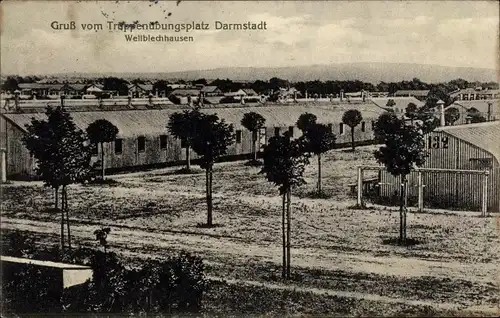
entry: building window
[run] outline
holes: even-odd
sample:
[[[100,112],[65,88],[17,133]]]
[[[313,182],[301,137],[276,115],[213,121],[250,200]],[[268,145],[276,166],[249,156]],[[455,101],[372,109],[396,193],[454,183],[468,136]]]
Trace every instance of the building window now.
[[[145,150],[145,137],[141,136],[139,138],[138,136],[137,142],[138,152],[144,152]]]
[[[492,169],[492,165],[493,163],[492,158],[470,158],[469,160],[471,164],[471,168],[475,170],[479,170]]]
[[[160,135],[159,139],[160,141],[160,149],[166,149],[167,147],[167,136],[165,135]]]
[[[91,149],[92,155],[98,155],[98,147],[97,143],[93,143],[90,145]]]
[[[363,122],[365,121],[361,122],[361,131],[364,132],[365,132],[365,122]]]
[[[187,145],[184,139],[181,139],[181,148],[187,148]]]
[[[116,154],[121,154],[122,152],[122,139],[116,139],[114,143],[115,153]]]
[[[340,123],[339,130],[340,135],[343,135],[344,133],[344,124],[342,123]]]
[[[236,143],[241,143],[242,139],[242,131],[240,130],[236,130]]]
[[[279,127],[275,127],[274,130],[274,136],[279,136],[280,134],[280,128]]]
[[[294,128],[293,126],[289,126],[288,132],[289,132],[290,137],[293,137],[294,135]]]

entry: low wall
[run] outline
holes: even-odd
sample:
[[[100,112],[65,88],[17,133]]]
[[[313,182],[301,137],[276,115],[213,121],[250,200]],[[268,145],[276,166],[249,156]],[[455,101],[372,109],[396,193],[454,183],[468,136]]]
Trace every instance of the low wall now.
[[[56,285],[52,284],[51,288],[61,293],[66,288],[82,284],[92,278],[92,269],[87,266],[36,260],[32,259],[21,258],[6,256],[0,256],[0,262],[2,270],[2,283],[8,283],[4,280],[4,276],[7,279],[11,274],[23,267],[28,268],[34,268],[38,269],[42,276],[46,279],[50,277],[50,281]]]

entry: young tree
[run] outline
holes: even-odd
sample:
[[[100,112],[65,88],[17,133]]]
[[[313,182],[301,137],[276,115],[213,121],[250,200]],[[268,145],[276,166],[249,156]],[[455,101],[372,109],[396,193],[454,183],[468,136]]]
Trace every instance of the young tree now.
[[[264,164],[261,173],[264,173],[268,181],[273,183],[278,186],[279,192],[282,197],[282,228],[283,250],[283,261],[282,274],[283,278],[290,279],[290,248],[291,218],[291,191],[293,187],[299,186],[305,183],[303,176],[305,167],[309,162],[309,157],[304,151],[305,147],[301,138],[293,140],[287,132],[282,136],[276,136],[271,138],[268,145],[264,148]],[[286,235],[285,232],[285,210],[286,212]]]
[[[480,111],[473,107],[467,110],[467,115],[470,119],[470,123],[478,123],[485,122],[486,120],[486,118],[482,115]]]
[[[460,118],[460,114],[459,110],[453,107],[452,107],[445,110],[445,121],[446,125],[452,125]]]
[[[389,99],[386,104],[386,106],[391,108],[396,105],[395,101],[393,99]]]
[[[107,237],[111,230],[109,227],[104,227],[94,231],[94,235],[96,236],[96,239],[101,246],[102,246],[104,250],[104,254],[106,254],[106,251],[108,246]]]
[[[314,124],[315,124],[317,120],[317,116],[311,113],[306,113],[308,112],[301,114],[298,119],[296,124],[297,126],[303,133],[310,127]]]
[[[406,108],[406,109],[405,113],[406,117],[410,119],[412,126],[415,119],[416,119],[418,114],[417,112],[418,108],[416,104],[412,103],[409,103]]]
[[[260,128],[264,127],[265,122],[265,118],[261,115],[257,113],[253,112],[248,112],[250,113],[245,113],[241,121],[242,126],[244,127],[252,133],[252,144],[253,162],[257,164],[257,148],[256,144],[257,138],[257,133]]]
[[[158,92],[164,92],[165,96],[168,96],[169,94],[172,90],[168,84],[169,84],[168,81],[162,80],[157,80],[153,85],[153,91]]]
[[[418,128],[419,126],[422,130],[424,134],[432,131],[436,128],[440,126],[440,121],[438,115],[437,117],[437,112],[435,103],[431,101],[426,104],[418,109],[416,118],[419,122]]]
[[[18,84],[21,83],[22,79],[21,77],[17,76],[8,76],[4,82],[3,81],[2,88],[6,91],[12,93],[16,90],[19,89]]]
[[[71,184],[84,181],[88,176],[91,168],[90,164],[91,156],[90,146],[87,143],[87,137],[84,132],[76,127],[69,113],[61,107],[54,109],[47,107],[46,112],[47,120],[39,120],[33,119],[30,125],[25,126],[27,132],[23,137],[23,141],[27,148],[37,161],[36,173],[40,176],[46,186],[53,188],[55,191],[55,207],[58,211],[58,198],[60,188],[61,190],[61,252],[64,248],[64,221],[66,212],[67,229],[68,233],[68,245],[71,249],[71,238],[68,207],[67,192],[67,186]]]
[[[119,132],[118,128],[110,122],[104,119],[100,119],[93,122],[87,127],[86,131],[90,141],[93,145],[97,146],[97,144],[100,144],[101,152],[101,177],[104,181],[105,173],[105,158],[104,143],[108,143],[114,141]]]
[[[101,81],[103,84],[103,89],[106,91],[116,91],[121,96],[127,96],[128,94],[128,82],[125,80],[121,78],[113,77],[105,77],[107,78],[102,78]]]
[[[407,125],[403,119],[399,118],[394,113],[383,113],[378,119],[375,124],[375,135],[378,141],[382,142],[384,145],[374,152],[374,156],[379,163],[384,164],[389,172],[393,175],[401,177],[400,200],[400,244],[406,244],[406,222],[407,200],[407,177],[410,172],[415,166],[419,167],[424,164],[427,154],[425,150],[425,143],[421,126]]]
[[[177,112],[170,115],[169,121],[167,127],[170,133],[176,138],[180,139],[185,146],[186,150],[186,169],[188,173],[191,169],[190,151],[192,140],[196,134],[198,127],[196,126],[201,116],[201,114],[198,109],[193,109],[191,110],[186,110],[182,112]]]
[[[333,149],[335,145],[336,138],[330,128],[326,125],[317,123],[312,123],[304,132],[304,136],[300,137],[304,139],[305,150],[310,153],[317,155],[318,161],[318,178],[317,189],[319,196],[322,192],[321,183],[321,155],[326,152]]]
[[[206,189],[207,211],[207,226],[212,226],[212,207],[213,209],[212,198],[213,166],[216,160],[221,156],[225,155],[229,146],[234,142],[234,130],[232,124],[226,124],[224,120],[220,120],[217,115],[212,115],[200,114],[195,123],[196,132],[191,141],[191,145],[193,149],[200,157],[200,166],[205,169],[206,175]]]
[[[362,115],[360,111],[356,109],[351,109],[349,110],[348,110],[344,113],[342,118],[342,122],[351,128],[351,137],[352,151],[356,150],[355,149],[354,132],[355,127],[361,123],[362,119]]]

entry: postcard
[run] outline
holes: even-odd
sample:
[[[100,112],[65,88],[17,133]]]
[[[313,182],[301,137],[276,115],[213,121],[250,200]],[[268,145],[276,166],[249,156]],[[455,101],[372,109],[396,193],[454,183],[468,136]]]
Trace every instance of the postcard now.
[[[39,1],[6,1],[0,3],[0,159],[2,316],[48,315],[273,316],[496,316],[500,316],[500,178],[499,3],[495,1]]]

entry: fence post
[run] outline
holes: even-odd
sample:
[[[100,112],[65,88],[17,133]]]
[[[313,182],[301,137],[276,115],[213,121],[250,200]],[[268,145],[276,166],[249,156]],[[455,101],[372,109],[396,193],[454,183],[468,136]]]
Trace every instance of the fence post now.
[[[363,206],[362,194],[363,180],[363,172],[362,167],[358,167],[357,180],[357,205],[359,206]]]
[[[487,171],[486,170],[484,176],[483,180],[482,199],[482,216],[486,216],[487,211],[488,187],[488,178],[489,172]]]
[[[422,171],[419,170],[418,173],[418,210],[419,212],[423,212],[424,205],[423,202],[424,202],[423,197],[423,184],[422,175]]]

